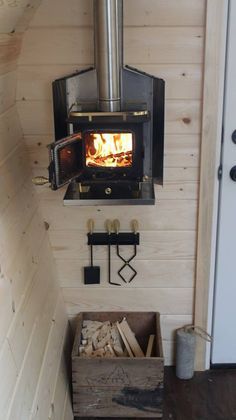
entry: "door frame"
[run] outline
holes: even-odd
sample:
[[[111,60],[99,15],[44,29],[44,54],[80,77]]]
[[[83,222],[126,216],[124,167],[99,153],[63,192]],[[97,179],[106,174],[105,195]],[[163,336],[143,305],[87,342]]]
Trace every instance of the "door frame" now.
[[[207,0],[206,7],[205,44],[203,91],[202,122],[202,128],[200,162],[200,175],[197,240],[196,273],[194,319],[195,324],[200,326],[211,333],[212,327],[213,299],[217,234],[217,225],[219,188],[218,173],[220,162],[222,133],[225,63],[227,32],[228,8],[230,0]],[[202,370],[209,369],[210,365],[210,344],[198,338],[197,343],[195,370]]]

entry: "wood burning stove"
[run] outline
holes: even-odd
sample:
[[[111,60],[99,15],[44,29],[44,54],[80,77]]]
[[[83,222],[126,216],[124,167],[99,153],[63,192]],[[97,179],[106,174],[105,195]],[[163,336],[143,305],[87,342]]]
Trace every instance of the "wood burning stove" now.
[[[55,137],[56,141],[49,146],[50,154],[49,177],[52,189],[56,189],[68,183],[70,183],[64,199],[65,204],[87,205],[92,204],[154,204],[154,182],[162,184],[163,178],[164,112],[164,84],[163,80],[123,65],[122,0],[94,0],[94,22],[96,67],[53,81],[53,94]]]

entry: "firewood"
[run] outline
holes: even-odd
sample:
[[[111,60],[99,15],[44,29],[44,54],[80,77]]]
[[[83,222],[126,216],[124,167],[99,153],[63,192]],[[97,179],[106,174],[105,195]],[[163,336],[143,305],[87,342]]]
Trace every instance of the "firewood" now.
[[[122,344],[122,340],[116,325],[113,325],[111,331],[111,335],[113,342],[113,347],[115,352],[117,356],[122,357],[124,356],[124,353]]]
[[[146,352],[146,357],[151,357],[152,352],[153,348],[154,341],[155,335],[150,335],[149,338],[148,344]]]
[[[83,346],[79,346],[79,351],[80,355],[82,353],[84,353],[85,347]]]
[[[108,349],[112,355],[112,356],[116,357],[116,355],[110,343],[106,346],[106,349]]]
[[[127,321],[125,317],[120,324],[119,325],[119,326],[127,341],[129,345],[129,346],[136,357],[144,357],[144,354],[137,340],[136,339],[134,334],[132,330],[131,330]]]
[[[104,324],[102,322],[98,321],[84,320],[83,323],[83,327],[87,327],[88,328],[93,327],[91,328],[100,327]]]
[[[99,341],[98,340],[97,346],[98,350],[99,348],[103,348],[105,347],[108,342],[109,344],[109,342],[111,338],[110,332],[107,332],[107,335]]]
[[[85,352],[87,356],[91,356],[93,352],[93,348],[91,343],[89,346],[88,344],[88,346],[84,348],[84,352]]]
[[[105,353],[104,350],[105,349],[100,349],[93,351],[91,355],[93,357],[103,357]]]
[[[116,323],[118,329],[123,341],[126,348],[130,357],[132,358],[134,357],[131,349],[127,340],[126,339],[126,338],[120,326],[119,322]]]
[[[92,341],[92,342],[94,349],[97,349],[98,341],[99,330],[98,330],[94,332],[91,339]]]

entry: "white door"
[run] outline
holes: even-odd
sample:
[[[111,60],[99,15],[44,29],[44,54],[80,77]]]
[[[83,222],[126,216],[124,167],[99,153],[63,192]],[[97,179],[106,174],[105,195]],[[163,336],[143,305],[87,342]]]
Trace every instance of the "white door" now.
[[[225,96],[223,132],[222,157],[222,174],[220,189],[218,228],[218,245],[216,263],[216,273],[213,324],[213,339],[211,361],[214,364],[236,364],[236,0],[230,0],[229,5],[229,13],[226,67]]]

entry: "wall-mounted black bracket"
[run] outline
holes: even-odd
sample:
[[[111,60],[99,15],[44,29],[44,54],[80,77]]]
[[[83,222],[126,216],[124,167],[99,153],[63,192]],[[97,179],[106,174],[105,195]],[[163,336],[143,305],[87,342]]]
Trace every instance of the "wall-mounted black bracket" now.
[[[119,234],[113,233],[110,234],[106,233],[89,233],[87,234],[88,238],[88,245],[139,245],[139,233],[133,233],[129,232],[131,233],[117,233]]]

